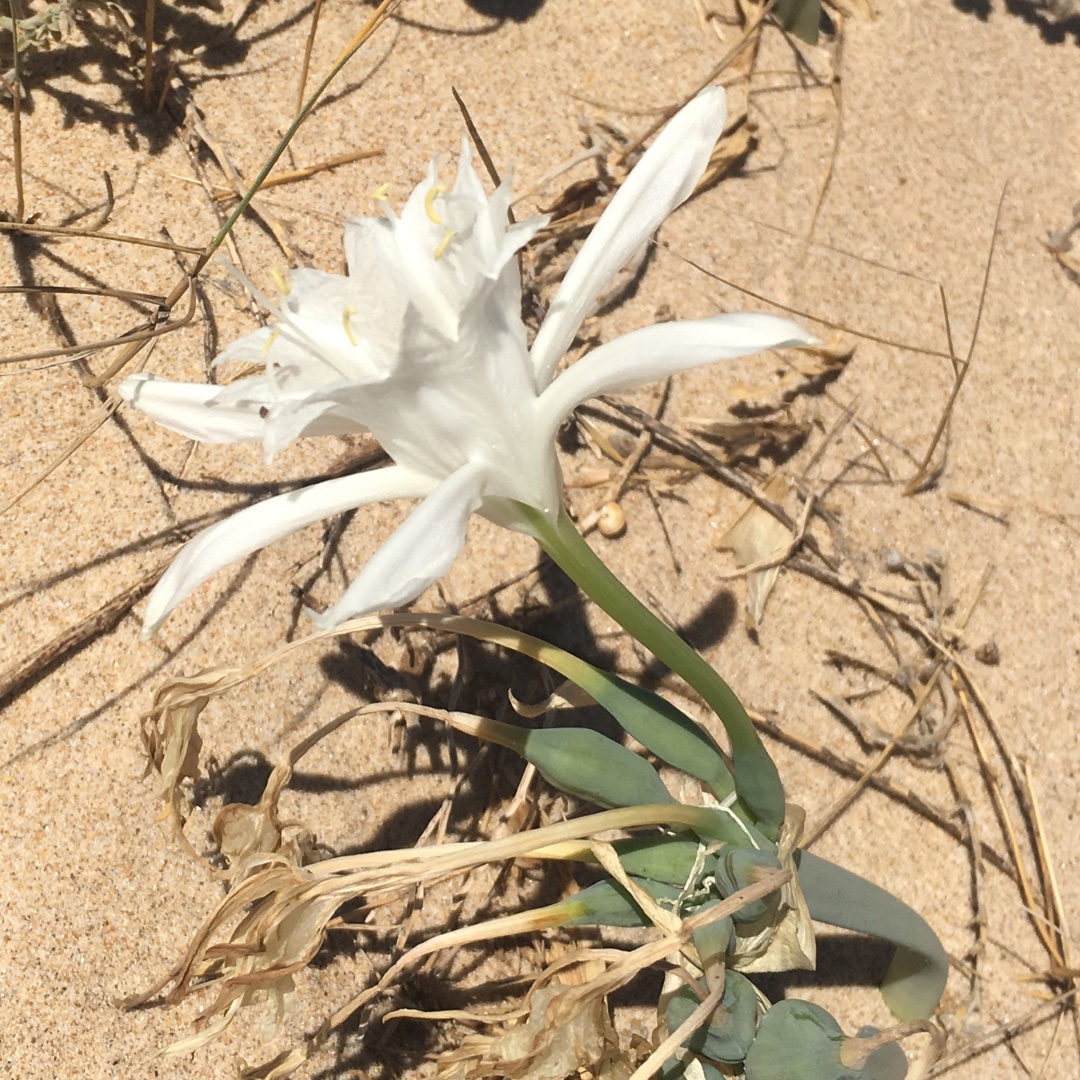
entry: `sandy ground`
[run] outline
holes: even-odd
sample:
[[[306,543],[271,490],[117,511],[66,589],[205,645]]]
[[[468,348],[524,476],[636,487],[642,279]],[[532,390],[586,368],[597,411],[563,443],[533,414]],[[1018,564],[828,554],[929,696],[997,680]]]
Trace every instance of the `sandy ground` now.
[[[822,377],[804,377],[770,357],[677,378],[663,420],[685,434],[692,418],[732,421],[731,406],[777,405],[787,395],[806,442],[796,456],[742,468],[756,483],[780,467],[825,511],[810,524],[846,589],[876,589],[954,652],[941,682],[964,667],[1016,761],[1028,764],[1062,911],[1080,923],[1078,660],[1078,283],[1042,244],[1080,196],[1079,24],[1051,25],[1035,6],[896,0],[875,19],[844,18],[840,37],[797,52],[773,29],[760,41],[749,113],[757,142],[741,169],[670,218],[633,295],[586,328],[601,341],[669,312],[683,318],[766,303],[739,294],[714,274],[794,309],[823,338],[841,323],[853,358]],[[368,974],[362,955],[345,950],[303,978],[297,1013],[283,1036],[244,1019],[215,1047],[172,1061],[155,1055],[187,1030],[197,1004],[124,1013],[115,1003],[164,976],[220,894],[220,886],[176,845],[143,767],[137,721],[166,676],[252,660],[281,644],[294,623],[293,585],[307,581],[322,551],[323,532],[310,528],[205,585],[148,645],[139,642],[139,602],[50,661],[49,645],[152,572],[203,515],[330,467],[346,447],[311,441],[264,465],[256,447],[197,447],[131,414],[101,428],[5,516],[0,536],[0,670],[28,675],[0,701],[0,1070],[13,1077],[219,1077],[312,1026]],[[384,181],[399,204],[436,153],[449,175],[463,126],[450,87],[460,90],[495,160],[525,193],[583,149],[583,131],[639,133],[704,79],[739,36],[709,14],[711,1],[475,3],[406,0],[295,137],[285,161],[298,167],[369,147],[383,154],[274,189],[236,226],[234,255],[264,289],[289,261],[268,223],[281,227],[302,263],[340,271],[342,217],[372,211],[368,194]],[[219,226],[203,183],[226,184],[222,158],[249,180],[291,119],[312,7],[291,1],[217,13],[203,6],[158,6],[159,60],[179,63],[162,113],[143,106],[138,43],[76,32],[29,59],[22,129],[26,216],[42,224],[95,224],[107,170],[116,195],[106,231],[203,247]],[[910,718],[912,683],[933,673],[933,648],[838,589],[790,566],[782,572],[757,635],[743,626],[745,585],[714,541],[746,504],[713,476],[673,477],[654,455],[622,501],[630,526],[621,540],[595,540],[606,559],[694,640],[771,726],[864,766],[875,756],[820,698],[845,696],[855,717],[892,733]],[[924,713],[939,730],[879,774],[945,812],[961,839],[878,789],[862,793],[813,846],[923,911],[957,962],[942,1007],[954,1050],[1030,1013],[1071,984],[1040,979],[1052,962],[1008,867],[1014,863],[965,722],[965,696],[951,688]],[[342,733],[311,757],[286,806],[335,850],[412,844],[451,783],[442,735],[425,727],[407,757],[380,720]],[[295,655],[207,711],[203,736],[220,772],[188,829],[198,847],[223,796],[252,799],[269,761],[371,688],[350,656],[327,646]],[[100,399],[65,365],[6,374],[0,388],[0,500],[13,496],[95,418]],[[181,273],[172,252],[99,239],[7,236],[2,239],[4,286],[74,284],[166,294]],[[0,296],[4,355],[106,339],[138,320],[122,299],[61,296],[55,306],[18,292]],[[139,358],[149,370],[200,380],[217,349],[254,326],[255,314],[218,266],[208,268],[193,319]],[[1075,1017],[1047,1010],[1038,1024],[956,1066],[954,1076],[1079,1076]],[[788,988],[829,1005],[848,1030],[889,1020],[874,989],[881,955],[826,936],[821,973]],[[463,603],[537,563],[534,544],[476,523],[465,555],[420,609]],[[815,824],[854,780],[770,736],[789,794]],[[906,494],[955,383],[947,345],[938,286],[946,295],[956,353],[969,358],[999,199],[1001,212],[977,341],[927,490]],[[541,629],[632,671],[641,665],[604,618],[569,605]],[[391,505],[359,513],[340,542],[343,565],[356,569],[408,510]],[[323,11],[310,70],[324,73],[369,11],[331,2]],[[1042,891],[1023,811],[979,709],[971,704],[1037,895]],[[566,461],[574,507],[585,518],[601,497],[580,483],[616,469],[580,447]],[[968,820],[987,847],[976,889],[986,929],[976,938]],[[370,1074],[371,1057],[319,1057],[320,1076]],[[546,596],[530,579],[498,597],[502,616]],[[548,206],[569,181],[595,175],[584,163],[518,207]],[[10,139],[1,146],[2,211],[16,213]],[[338,569],[313,587],[324,602],[343,588]],[[1076,964],[1076,946],[1052,937],[1062,962]],[[383,643],[382,660],[401,666],[407,650]],[[388,1076],[400,1068],[392,1046],[381,1056]],[[732,110],[745,101],[746,82],[733,82]],[[655,387],[631,399],[655,410]],[[88,361],[100,374],[116,350]]]

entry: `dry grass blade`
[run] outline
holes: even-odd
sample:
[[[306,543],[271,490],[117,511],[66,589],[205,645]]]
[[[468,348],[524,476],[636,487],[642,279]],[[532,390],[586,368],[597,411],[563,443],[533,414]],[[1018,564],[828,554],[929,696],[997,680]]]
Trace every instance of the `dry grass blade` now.
[[[864,776],[868,785],[893,801],[910,809],[956,840],[962,842],[965,838],[964,828],[958,824],[950,811],[929,801],[913,789],[899,786],[887,776],[867,773],[865,764],[839,754],[830,747],[813,743],[784,728],[773,719],[753,710],[748,710],[752,720],[760,730],[809,758],[848,778],[859,780]],[[997,870],[1018,882],[1018,876],[1012,862],[985,841],[980,839],[976,844],[979,857],[986,860]]]
[[[1057,939],[1057,954],[1051,956],[1050,978],[1054,980],[1077,981],[1080,977],[1080,970],[1074,961],[1070,931],[1054,865],[1054,861],[1050,854],[1046,831],[1035,790],[1030,764],[1026,759],[1023,764],[1026,800],[1030,813],[1038,860],[1046,891],[1045,904],[1049,923]]]
[[[950,626],[941,621],[949,605],[929,587],[931,578],[919,579],[916,595],[932,625],[905,611],[899,599],[867,587],[857,580],[845,580],[806,559],[798,559],[796,568],[859,602],[873,619],[895,659],[900,663],[893,628],[919,639],[934,661],[928,675],[920,675],[906,721],[909,725],[918,716],[935,684],[952,692],[952,716],[963,720],[992,809],[1000,825],[1009,857],[1000,855],[981,838],[973,802],[965,790],[960,771],[944,752],[946,726],[930,736],[942,741],[942,764],[955,794],[960,825],[931,810],[929,816],[964,844],[970,851],[974,940],[968,952],[972,965],[963,967],[971,983],[970,995],[958,1015],[979,1007],[981,964],[989,937],[983,880],[983,859],[1008,875],[1017,884],[1030,924],[1049,961],[1046,970],[1031,977],[1059,986],[1077,979],[1059,888],[1029,767],[1014,756],[960,652],[960,639],[988,580],[989,566],[984,571],[967,606]],[[864,786],[875,786],[925,812],[921,799],[910,800],[874,773],[900,745],[900,735],[890,738],[869,766],[862,766],[803,743],[781,729],[755,718],[765,729],[843,772],[860,777],[854,789],[846,793],[807,835],[807,847]],[[1033,1014],[960,1048],[933,1071],[934,1075],[1013,1036],[1036,1022]],[[1036,1014],[1043,1023],[1074,1003],[1071,993],[1055,998],[1056,1009]],[[988,729],[1006,773],[1002,779],[981,729]],[[827,705],[847,715],[847,702],[820,695]],[[889,673],[866,664],[863,670],[889,682]],[[1025,848],[1029,845],[1035,862],[1035,875],[1030,872]],[[1022,823],[1019,827],[1007,796],[1010,790]],[[911,682],[900,678],[894,685],[910,691]],[[1044,1061],[1053,1049],[1056,1033]]]
[[[753,299],[794,316],[869,341],[895,348],[956,362],[957,358],[952,350],[940,350],[928,348],[882,335],[876,334],[795,306],[785,304],[780,301],[727,278],[672,248],[662,240],[657,242],[658,246],[702,274]],[[873,260],[864,260],[873,264]]]
[[[303,110],[311,56],[323,6],[323,0],[315,0],[312,14],[310,27],[305,45],[298,85],[295,110],[298,117]]]
[[[0,505],[0,517],[6,513],[23,499],[60,466],[106,423],[123,402],[116,393],[110,393],[91,418],[57,455],[53,458],[13,495]],[[92,387],[100,386],[118,370],[124,366],[149,343],[158,337],[190,322],[195,313],[195,293],[192,287],[189,294],[189,309],[182,318],[147,331],[137,332],[118,339],[112,343],[125,345],[120,355],[101,377],[83,379],[84,383]],[[82,346],[52,351],[67,355],[80,354],[95,346]],[[170,296],[161,310],[170,311]],[[185,278],[185,283],[190,284],[191,278]]]
[[[794,535],[799,536],[799,524],[784,509],[772,500],[743,472],[726,464],[698,444],[642,410],[617,399],[604,397],[603,403],[627,419],[640,430],[647,430],[666,446],[701,468],[706,474],[714,477],[772,515]],[[812,533],[804,533],[801,542],[820,559],[831,573],[839,564],[835,558],[821,549]],[[592,406],[583,406],[581,411],[592,412]]]
[[[921,685],[907,716],[896,733],[888,739],[874,760],[867,768],[854,787],[825,812],[821,820],[807,833],[806,844],[808,848],[842,814],[869,782],[870,777],[880,771],[919,716],[947,666],[947,659],[943,657],[936,662],[929,676]],[[964,631],[989,578],[990,570],[989,565],[985,570],[964,613],[958,621],[956,631]],[[838,699],[815,692],[814,696],[847,720],[849,716],[846,703]],[[930,742],[937,744],[947,734],[947,729],[930,735]]]
[[[943,411],[926,452],[914,476],[908,481],[903,490],[905,495],[912,495],[923,488],[931,474],[931,462],[947,427],[957,400],[969,370],[976,345],[990,279],[994,251],[1004,203],[1008,188],[1007,183],[1002,190],[995,217],[993,228],[971,343],[967,356],[962,362],[955,355],[950,335],[950,352],[955,374],[954,383]],[[947,328],[949,324],[943,289],[941,295]]]
[[[897,731],[881,749],[853,786],[831,806],[825,810],[813,827],[808,829],[804,841],[804,847],[809,848],[851,806],[868,784],[871,777],[881,770],[896,749],[899,741],[912,727],[935,688],[937,682],[946,666],[940,662],[935,666],[932,676],[921,689],[907,716]],[[814,694],[826,705],[841,713],[845,711],[844,703],[833,700],[823,695]]]
[[[153,103],[154,36],[155,30],[156,0],[146,0],[145,10],[144,49],[144,71],[143,86],[144,106],[149,109]]]
[[[1016,826],[1005,800],[1000,783],[979,730],[967,687],[958,673],[953,673],[953,679],[961,705],[963,717],[976,752],[977,758],[996,811],[1009,845],[1018,876],[1021,895],[1025,906],[1032,915],[1031,922],[1053,965],[1064,966],[1064,959],[1059,948],[1057,928],[1052,929],[1047,916],[1053,917],[1053,912],[1047,910],[1046,898],[1038,897],[1032,885]]]
[[[133,607],[150,592],[167,568],[171,558],[164,561],[144,576],[135,584],[117,594],[87,617],[59,634],[38,649],[0,672],[0,705],[6,704],[11,697],[28,684],[40,678],[55,665],[61,663],[100,635],[108,633],[115,628]]]
[[[170,250],[182,253],[200,255],[204,249],[176,244],[170,241],[158,240],[137,236],[105,232],[99,229],[57,225],[48,225],[26,222],[10,222],[0,221],[0,231],[38,235],[46,237],[81,237]],[[23,287],[4,286],[4,291],[12,291]],[[111,295],[108,291],[102,295]]]
[[[500,175],[463,99],[455,87],[451,87],[451,92],[464,120],[469,136],[485,168],[492,183],[497,187],[502,183]],[[508,208],[508,219],[512,225],[516,221],[512,208]]]
[[[259,192],[274,187],[298,182],[323,172],[328,171],[340,166],[383,156],[385,152],[382,147],[347,152],[332,156],[315,164],[292,169],[265,178],[259,186]],[[219,201],[237,197],[235,189],[222,187],[212,189],[212,197]]]
[[[57,455],[44,466],[12,496],[0,505],[0,517],[16,505],[58,468],[107,422],[120,406],[122,402],[118,396],[114,394],[109,396],[105,404],[97,409],[92,417],[76,434]]]
[[[53,358],[80,359],[111,347],[126,346],[122,360],[114,361],[103,375],[86,380],[86,385],[97,387],[104,385],[113,375],[118,364],[125,365],[150,341],[190,324],[194,317],[196,307],[193,289],[189,295],[188,310],[178,319],[161,323],[161,318],[169,313],[168,301],[162,301],[155,297],[146,297],[159,303],[159,314],[150,328],[139,328],[110,339],[13,355],[2,360],[3,364],[13,364]],[[10,291],[91,292],[91,290],[75,290],[68,288],[51,290],[46,287],[35,287],[28,289],[13,286]],[[94,291],[98,295],[126,295],[120,290]],[[125,294],[131,296],[145,294]]]
[[[776,0],[767,0],[744,28],[738,40],[712,69],[678,104],[663,112],[654,124],[622,150],[618,160],[623,163],[649,139],[659,131],[676,112],[717,79],[743,51],[754,44],[765,19],[775,5]]]
[[[1074,987],[1057,995],[1051,1000],[1010,1021],[1002,1024],[953,1050],[938,1061],[929,1074],[930,1079],[946,1074],[964,1062],[983,1054],[996,1046],[1007,1043],[1026,1031],[1029,1031],[1057,1017],[1065,1007],[1074,1006],[1078,989]]]
[[[83,383],[95,390],[105,385],[129,364],[147,343],[189,322],[194,316],[196,304],[194,281],[229,234],[233,225],[249,204],[277,161],[295,130],[314,106],[320,95],[351,55],[372,36],[400,0],[383,0],[342,53],[330,74],[295,120],[246,193],[240,191],[240,203],[214,239],[202,249],[192,270],[181,278],[160,307],[159,312],[170,313],[186,292],[190,295],[188,312],[182,319],[111,339],[58,349],[36,351],[7,359],[12,363],[59,357],[80,358],[98,350],[118,345],[123,346],[119,356],[97,377],[84,373]],[[0,517],[11,509],[76,451],[113,415],[122,402],[115,394],[110,394],[94,415],[56,457],[40,470],[30,481],[0,506]],[[213,151],[213,142],[195,109],[191,115],[192,126]],[[282,226],[268,219],[268,223],[286,251],[292,253]],[[131,238],[131,242],[188,251],[192,249]],[[151,65],[148,54],[146,70],[147,87],[151,86]],[[217,160],[228,174],[227,158],[223,152]],[[14,228],[21,228],[21,207]],[[153,19],[151,4],[147,12],[148,21]],[[21,193],[21,167],[17,174]],[[16,140],[16,151],[20,150],[21,142]],[[148,34],[147,49],[153,35]],[[15,116],[19,116],[17,99]],[[48,229],[31,229],[47,233]],[[87,235],[95,235],[93,229]]]

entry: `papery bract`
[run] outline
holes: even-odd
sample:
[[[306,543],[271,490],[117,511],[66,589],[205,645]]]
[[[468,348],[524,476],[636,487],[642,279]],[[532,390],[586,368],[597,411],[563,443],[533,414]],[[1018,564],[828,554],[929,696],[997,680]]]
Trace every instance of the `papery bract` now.
[[[375,501],[410,497],[424,500],[366,565],[339,601],[316,620],[323,626],[411,600],[446,572],[463,545],[468,519],[474,511],[510,528],[533,533],[522,507],[538,510],[554,522],[561,507],[561,478],[553,442],[560,423],[576,406],[596,395],[625,390],[691,367],[813,340],[792,321],[748,312],[649,326],[602,345],[553,379],[559,361],[602,290],[633,253],[690,193],[704,169],[725,122],[724,91],[714,87],[703,91],[670,121],[622,185],[575,258],[530,349],[520,315],[521,289],[515,254],[547,221],[542,216],[508,226],[509,179],[488,200],[473,169],[464,139],[456,183],[449,192],[439,184],[434,162],[397,218],[384,203],[383,217],[348,219],[345,232],[347,276],[298,269],[274,311],[278,321],[233,343],[216,360],[265,363],[265,373],[221,387],[170,382],[150,375],[132,376],[119,387],[124,400],[175,431],[205,442],[261,439],[268,457],[298,437],[371,431],[396,464],[383,469],[337,478],[261,502],[202,532],[182,550],[149,598],[144,633],[151,633],[184,597],[224,566],[310,523]]]

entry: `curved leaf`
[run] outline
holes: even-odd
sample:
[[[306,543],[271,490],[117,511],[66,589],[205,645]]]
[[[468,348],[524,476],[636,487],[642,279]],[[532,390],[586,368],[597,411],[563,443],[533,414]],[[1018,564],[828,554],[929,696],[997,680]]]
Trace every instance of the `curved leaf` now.
[[[882,995],[893,1014],[904,1021],[931,1017],[943,993],[949,970],[948,958],[936,934],[918,913],[883,889],[854,874],[805,851],[797,851],[796,858],[800,883],[813,919],[847,929],[872,935],[897,945],[897,949],[881,987]]]
[[[795,999],[779,1001],[769,1009],[760,1022],[757,1035],[745,1059],[745,1080],[903,1080],[907,1073],[907,1058],[895,1042],[880,1046],[867,1053],[867,1046],[878,1042],[875,1038],[847,1037],[832,1016],[824,1009],[812,1003]]]

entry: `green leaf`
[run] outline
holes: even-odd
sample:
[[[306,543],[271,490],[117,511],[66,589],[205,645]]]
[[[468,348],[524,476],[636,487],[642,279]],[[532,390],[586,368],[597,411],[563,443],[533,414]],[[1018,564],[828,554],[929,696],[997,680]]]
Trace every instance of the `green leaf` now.
[[[783,28],[808,44],[813,45],[817,44],[821,17],[821,0],[778,0],[772,10],[772,15]]]
[[[863,1068],[862,1076],[864,1080],[902,1080],[907,1075],[908,1067],[907,1056],[898,1042],[890,1042],[872,1052]],[[858,1039],[868,1039],[878,1034],[877,1029],[870,1027],[865,1027],[858,1032]]]
[[[946,953],[935,933],[918,913],[883,889],[852,873],[804,851],[795,853],[800,883],[813,919],[843,928],[872,935],[897,945],[897,949],[881,987],[882,995],[893,1014],[903,1021],[931,1018],[943,993],[949,969]]]
[[[627,727],[630,732],[664,760],[708,782],[722,802],[734,786],[743,808],[750,813],[761,832],[774,841],[784,820],[785,804],[783,788],[776,768],[738,697],[707,661],[643,604],[616,578],[583,538],[564,510],[553,524],[545,514],[520,503],[517,508],[546,552],[583,591],[646,648],[697,691],[718,716],[731,742],[734,777],[717,775],[723,787],[704,777],[684,755],[676,758]],[[670,728],[656,731],[666,740],[676,732]],[[706,735],[714,754],[719,751]]]
[[[784,868],[774,853],[742,847],[733,847],[721,853],[715,864],[715,875],[717,886],[722,896],[726,897],[761,880],[766,872],[775,872]],[[779,893],[773,893],[761,899],[746,904],[731,916],[738,924],[759,922],[771,911],[775,912],[780,902]]]
[[[825,1010],[809,1002],[791,999],[777,1003],[768,1010],[760,1022],[757,1035],[745,1059],[745,1080],[903,1080],[907,1072],[907,1058],[896,1042],[878,1047],[868,1054],[861,1037],[846,1037],[832,1016]]]
[[[723,798],[733,790],[732,780],[721,752],[707,732],[690,717],[658,694],[630,683],[614,674],[595,667],[552,646],[541,643],[544,647],[538,658],[586,690],[594,700],[611,714],[624,730],[664,762],[706,783]]]
[[[520,752],[550,784],[567,794],[585,799],[605,808],[614,808],[675,802],[656,770],[643,758],[628,748],[597,732],[586,728],[542,728],[525,731]]]
[[[730,916],[711,922],[692,933],[692,941],[698,952],[703,969],[708,969],[713,963],[724,963],[731,947],[735,940],[735,931],[733,919]],[[718,901],[704,905],[692,913],[696,914],[716,905]]]
[[[675,835],[648,835],[630,837],[614,841],[613,845],[625,870],[632,876],[644,876],[662,882],[682,887],[686,884],[694,868],[701,845],[697,840]]]
[[[730,970],[726,972],[725,986],[721,1001],[709,1019],[682,1043],[684,1047],[711,1060],[732,1064],[742,1062],[754,1041],[757,1018],[757,999],[753,986],[745,976]],[[689,986],[682,986],[668,999],[665,1024],[669,1032],[675,1031],[701,1003]]]
[[[539,915],[549,910],[554,911],[566,910],[567,916],[559,925],[574,926],[642,927],[651,925],[650,921],[622,884],[610,879],[605,879],[548,908],[536,910]],[[678,892],[671,890],[676,896]]]
[[[733,792],[734,783],[723,755],[710,735],[690,717],[660,695],[632,684],[612,673],[604,671],[557,647],[525,633],[484,621],[461,616],[448,617],[417,615],[405,621],[404,617],[396,617],[397,624],[428,625],[441,630],[462,634],[516,651],[550,667],[578,686],[611,714],[624,730],[664,762],[708,784],[721,801]]]

